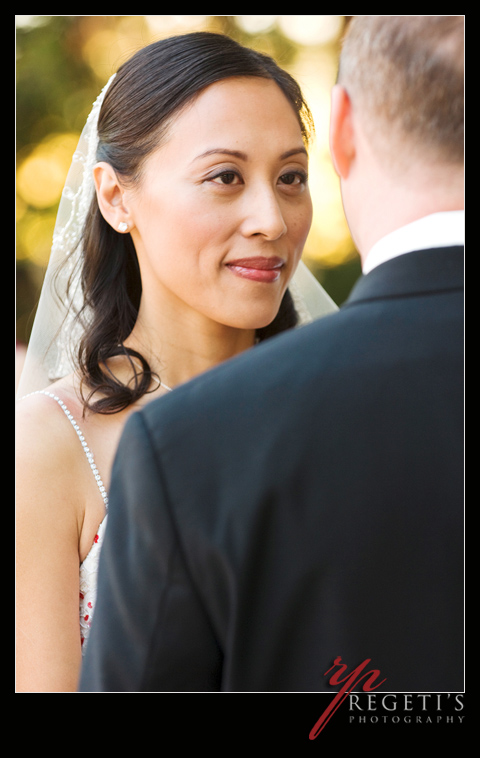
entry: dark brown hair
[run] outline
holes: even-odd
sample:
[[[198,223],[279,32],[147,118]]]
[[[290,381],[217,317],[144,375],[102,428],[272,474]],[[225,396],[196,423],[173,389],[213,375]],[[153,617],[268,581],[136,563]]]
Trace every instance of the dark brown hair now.
[[[241,45],[227,36],[210,33],[193,33],[158,41],[142,49],[121,67],[107,92],[99,115],[97,160],[108,162],[123,182],[135,184],[140,180],[145,159],[161,142],[175,114],[208,86],[223,79],[236,76],[251,76],[267,78],[276,82],[296,112],[305,142],[309,140],[313,127],[311,115],[296,81],[271,58]],[[140,272],[135,249],[130,234],[119,234],[103,219],[94,196],[87,218],[82,239],[84,254],[81,280],[85,305],[77,317],[83,320],[84,334],[78,353],[78,363],[83,385],[89,391],[84,400],[86,408],[102,413],[115,413],[125,408],[150,390],[153,377],[147,362],[142,355],[124,346],[124,342],[131,332],[136,321],[142,290]],[[297,316],[291,295],[287,289],[276,318],[270,325],[257,331],[257,339],[261,340],[297,325]],[[126,355],[130,360],[135,380],[127,385],[122,383],[107,369],[106,360],[116,355]],[[93,397],[98,391],[103,397],[93,403]]]

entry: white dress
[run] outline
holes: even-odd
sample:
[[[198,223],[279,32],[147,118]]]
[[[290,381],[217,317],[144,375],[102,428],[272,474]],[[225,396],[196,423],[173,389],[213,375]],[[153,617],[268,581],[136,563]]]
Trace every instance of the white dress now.
[[[85,651],[95,607],[97,587],[98,562],[105,531],[107,519],[106,514],[98,529],[89,553],[80,565],[79,580],[79,609],[80,635],[83,655]],[[93,455],[86,442],[81,429],[75,419],[61,399],[52,393],[44,390],[30,394],[43,394],[55,400],[60,406],[76,432],[84,451],[104,502],[106,511],[108,510],[108,496],[95,463]]]

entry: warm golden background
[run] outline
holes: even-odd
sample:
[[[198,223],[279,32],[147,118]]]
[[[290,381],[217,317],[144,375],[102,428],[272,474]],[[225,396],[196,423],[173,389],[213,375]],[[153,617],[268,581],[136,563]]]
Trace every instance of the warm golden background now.
[[[164,15],[160,16],[17,16],[17,341],[23,345],[27,342],[50,248],[57,207],[71,158],[92,103],[112,73],[138,49],[157,39],[189,31],[206,30],[228,34],[242,43],[271,55],[299,81],[315,118],[316,138],[311,150],[310,183],[314,207],[314,220],[304,254],[305,262],[339,305],[345,300],[360,273],[360,263],[344,219],[338,181],[329,158],[328,135],[330,90],[335,81],[340,39],[348,17],[312,15],[242,15],[236,16]]]

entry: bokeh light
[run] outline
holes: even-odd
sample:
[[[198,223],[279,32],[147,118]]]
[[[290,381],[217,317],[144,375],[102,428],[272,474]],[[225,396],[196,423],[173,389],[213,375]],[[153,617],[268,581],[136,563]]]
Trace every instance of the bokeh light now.
[[[273,28],[279,16],[277,15],[240,15],[235,17],[238,24],[243,30],[250,34],[256,34],[269,31]]]
[[[338,37],[343,27],[343,17],[330,15],[280,15],[278,18],[278,24],[285,35],[300,45],[323,45],[335,41]]]
[[[31,153],[21,162],[17,175],[17,191],[21,198],[28,204],[36,208],[47,208],[58,203],[71,162],[73,153],[78,143],[78,135],[67,133],[50,136],[33,149]]]

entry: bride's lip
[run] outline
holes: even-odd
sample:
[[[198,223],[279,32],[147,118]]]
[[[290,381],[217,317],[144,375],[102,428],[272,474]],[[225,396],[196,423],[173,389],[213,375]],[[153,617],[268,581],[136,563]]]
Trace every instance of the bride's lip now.
[[[280,277],[282,268],[285,266],[285,262],[282,258],[276,257],[259,257],[253,257],[238,259],[233,261],[229,261],[225,264],[232,272],[238,276],[255,281],[267,283],[271,283],[277,281]]]

